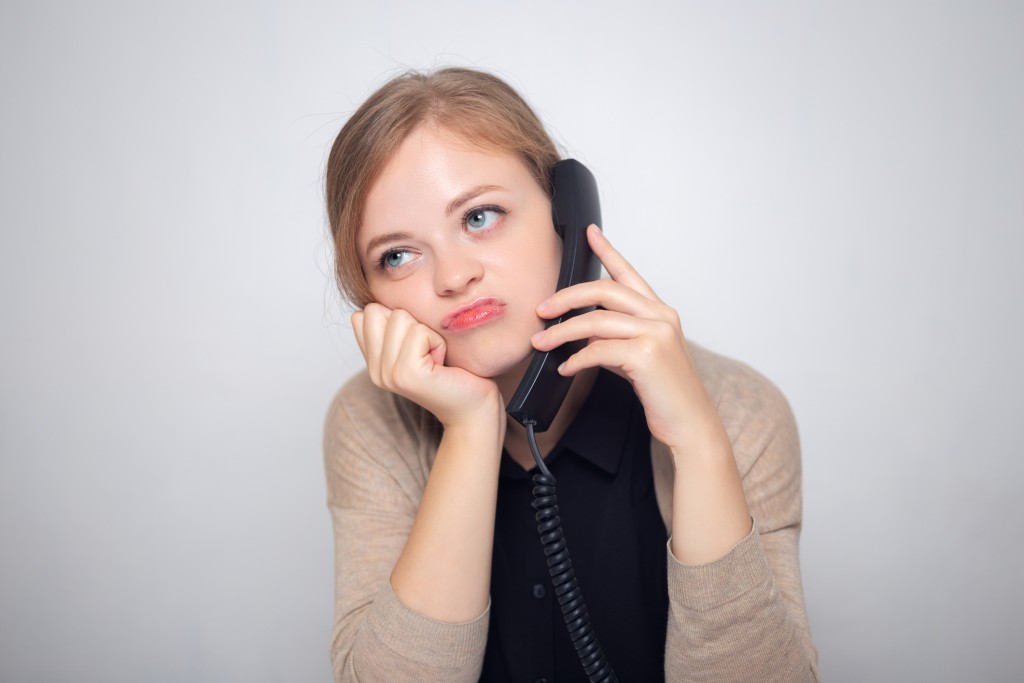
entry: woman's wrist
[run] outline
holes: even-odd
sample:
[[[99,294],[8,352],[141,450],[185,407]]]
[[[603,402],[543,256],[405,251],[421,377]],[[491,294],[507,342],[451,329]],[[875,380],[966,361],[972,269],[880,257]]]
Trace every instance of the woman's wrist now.
[[[499,453],[504,438],[506,422],[504,406],[499,393],[495,391],[493,395],[476,405],[472,410],[442,419],[440,418],[444,431],[443,439],[474,442],[482,442],[495,445]]]
[[[727,434],[719,418],[716,414],[701,419],[691,420],[687,428],[667,443],[677,469],[688,462],[721,459],[733,460],[731,444]]]
[[[680,562],[690,565],[703,564],[720,558],[750,531],[750,517],[730,441],[722,423],[716,415],[705,415],[690,422],[683,438],[668,444],[676,471],[673,495],[673,532],[671,542],[672,553]]]

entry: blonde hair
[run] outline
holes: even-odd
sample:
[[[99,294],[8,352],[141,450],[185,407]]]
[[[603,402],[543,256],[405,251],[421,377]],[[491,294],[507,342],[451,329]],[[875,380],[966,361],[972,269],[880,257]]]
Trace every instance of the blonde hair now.
[[[428,123],[447,129],[484,148],[519,157],[540,186],[551,196],[549,170],[559,159],[558,151],[535,113],[509,84],[490,74],[465,68],[446,68],[430,73],[408,72],[391,80],[369,97],[346,122],[335,140],[328,159],[325,182],[326,207],[335,249],[335,273],[339,289],[346,299],[360,309],[372,300],[356,247],[356,240],[366,198],[374,182],[399,145],[417,128]]]

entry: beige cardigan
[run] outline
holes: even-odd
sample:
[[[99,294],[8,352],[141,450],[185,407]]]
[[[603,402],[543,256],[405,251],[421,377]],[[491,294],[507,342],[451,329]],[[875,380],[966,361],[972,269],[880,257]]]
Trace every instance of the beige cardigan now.
[[[682,565],[668,552],[669,617],[666,642],[665,669],[667,681],[818,681],[817,656],[808,630],[798,563],[798,539],[801,521],[800,453],[796,426],[786,399],[769,381],[745,365],[691,345],[693,358],[729,435],[754,523],[754,531],[720,560],[697,566]],[[324,444],[329,508],[333,518],[336,552],[335,626],[330,650],[336,680],[368,682],[478,681],[489,625],[489,609],[469,623],[439,623],[408,608],[394,594],[388,580],[413,523],[439,440],[440,426],[429,413],[413,403],[373,386],[364,371],[351,379],[336,395],[327,417]],[[651,440],[657,503],[670,534],[674,467],[665,445]]]

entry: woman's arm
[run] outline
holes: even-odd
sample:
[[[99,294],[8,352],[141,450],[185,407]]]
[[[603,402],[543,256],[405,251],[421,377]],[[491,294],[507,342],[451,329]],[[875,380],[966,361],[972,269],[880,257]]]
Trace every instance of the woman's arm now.
[[[749,680],[818,681],[816,652],[808,628],[799,568],[798,541],[802,516],[800,450],[795,422],[785,398],[767,379],[741,364],[698,349],[692,350],[729,437],[756,528],[718,561],[689,566],[670,556],[668,564],[670,607],[666,653],[666,679],[672,681],[745,681]],[[668,448],[656,448],[653,456],[669,458]]]
[[[586,237],[612,279],[580,284],[558,291],[537,309],[543,318],[553,318],[570,310],[594,305],[601,308],[570,319],[535,335],[532,342],[539,350],[549,350],[571,340],[588,340],[588,345],[568,359],[559,372],[572,376],[585,368],[602,366],[628,379],[643,405],[652,437],[669,446],[676,469],[671,548],[680,561],[696,565],[718,559],[750,532],[751,522],[728,436],[703,384],[685,342],[677,311],[662,302],[632,266],[614,249],[596,226],[590,226]]]
[[[499,464],[504,417],[503,405],[498,401],[493,405],[481,405],[479,422],[445,428],[420,506],[407,541],[391,575],[391,584],[397,596],[409,607],[426,616],[445,622],[466,622],[481,615],[488,605]]]
[[[328,481],[338,549],[338,621],[332,655],[338,680],[476,680],[484,652],[498,467],[504,428],[504,410],[494,383],[442,365],[444,347],[438,336],[405,313],[373,305],[353,316],[353,330],[366,358],[369,378],[375,386],[413,400],[435,415],[444,429],[432,464],[418,492],[406,480],[415,467],[408,464],[408,454],[420,451],[425,434],[402,435],[403,421],[383,404],[376,410],[337,410],[327,432]]]
[[[667,680],[806,680],[813,676],[813,653],[796,640],[800,618],[791,608],[792,589],[782,598],[758,535],[753,531],[748,496],[760,496],[791,474],[794,457],[799,482],[799,453],[782,443],[760,452],[766,464],[741,473],[734,447],[738,443],[705,387],[674,310],[665,304],[594,226],[589,227],[587,239],[612,278],[562,289],[537,309],[542,317],[553,318],[569,310],[594,305],[601,307],[554,326],[534,337],[534,345],[543,351],[573,339],[588,339],[588,345],[569,359],[559,371],[570,376],[587,367],[603,366],[627,378],[642,402],[652,437],[665,446],[675,471],[672,497],[669,580],[672,610],[666,659]],[[790,522],[771,522],[773,558],[783,564],[795,561],[795,530]],[[773,438],[784,425],[784,416],[769,413],[767,422],[758,424],[745,438]],[[783,677],[734,677],[738,661],[751,661],[754,672],[784,671]],[[734,611],[741,603],[728,604],[749,591],[750,609]],[[759,630],[753,637],[738,637],[745,626]],[[710,619],[699,618],[705,608],[720,608]],[[780,498],[771,504],[792,508],[792,501]],[[760,482],[762,470],[769,474]],[[724,594],[730,599],[716,602]]]
[[[369,376],[375,385],[416,402],[437,417],[443,428],[443,435],[413,527],[392,574],[391,583],[397,596],[412,608],[434,619],[451,622],[465,621],[480,615],[488,603],[498,469],[505,430],[504,407],[496,384],[458,368],[444,366],[446,347],[443,337],[402,310],[392,310],[378,304],[371,304],[352,316],[353,330],[366,360]]]

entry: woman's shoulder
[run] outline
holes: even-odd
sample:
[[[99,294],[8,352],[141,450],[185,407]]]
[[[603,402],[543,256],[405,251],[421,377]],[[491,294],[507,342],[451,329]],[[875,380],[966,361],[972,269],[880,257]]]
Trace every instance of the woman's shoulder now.
[[[388,453],[398,454],[402,460],[419,463],[431,462],[440,438],[441,426],[430,413],[413,402],[373,385],[365,368],[347,380],[335,394],[328,409],[325,421],[325,448],[329,451],[339,448],[359,450],[376,458]]]
[[[713,400],[737,401],[756,407],[769,403],[785,402],[784,396],[772,381],[746,363],[709,350],[692,342],[688,342],[688,347],[706,389]]]
[[[404,419],[411,418],[417,424],[431,414],[416,403],[374,385],[364,368],[346,380],[334,396],[330,406],[329,415],[337,411],[343,411],[357,418],[371,422],[378,421],[392,424],[395,418]]]
[[[784,441],[790,444],[789,451],[798,458],[798,445],[796,423],[788,401],[776,385],[762,374],[745,363],[713,352],[693,343],[688,343],[692,357],[708,393],[730,437],[742,473],[765,449],[770,441]]]

